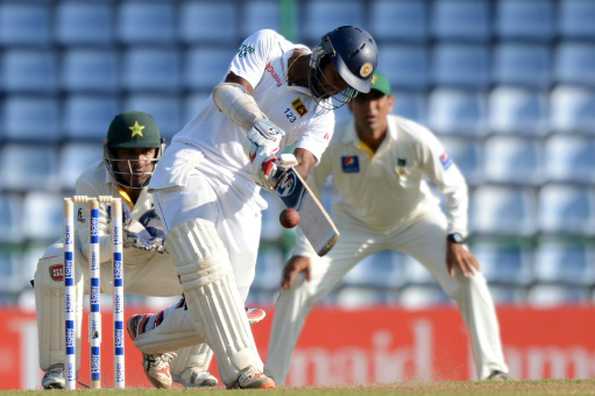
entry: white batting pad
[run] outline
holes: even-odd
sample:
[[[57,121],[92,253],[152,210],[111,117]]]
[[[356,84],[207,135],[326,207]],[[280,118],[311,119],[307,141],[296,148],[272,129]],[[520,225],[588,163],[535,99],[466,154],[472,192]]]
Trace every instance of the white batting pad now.
[[[213,352],[207,344],[203,343],[197,345],[180,349],[176,351],[176,358],[171,363],[171,370],[172,374],[177,375],[181,374],[186,368],[195,367],[202,371],[208,371],[213,356]]]
[[[206,331],[207,341],[216,354],[223,381],[227,384],[233,383],[237,378],[241,370],[249,366],[262,370],[263,365],[258,354],[245,311],[237,289],[226,249],[218,235],[213,223],[202,219],[197,219],[179,225],[173,228],[168,235],[168,250],[174,254],[177,268],[184,291],[189,312],[197,325]]]
[[[59,363],[64,363],[65,357],[65,343],[64,336],[65,332],[64,301],[64,281],[62,244],[54,244],[48,248],[43,256],[38,262],[34,280],[35,297],[38,332],[38,343],[40,366],[41,370],[47,370],[49,366]],[[82,309],[84,288],[82,283],[83,279],[80,270],[76,269],[75,274],[75,299],[77,352],[81,350]],[[80,367],[80,355],[77,353],[77,367]]]

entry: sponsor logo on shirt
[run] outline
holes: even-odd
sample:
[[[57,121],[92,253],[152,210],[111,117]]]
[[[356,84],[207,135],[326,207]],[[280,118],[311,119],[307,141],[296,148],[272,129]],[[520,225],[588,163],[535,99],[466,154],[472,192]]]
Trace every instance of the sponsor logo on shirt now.
[[[277,87],[281,87],[283,83],[283,82],[279,75],[274,68],[270,62],[265,66],[265,71],[266,71],[271,74],[272,77],[275,81]]]
[[[253,54],[255,51],[254,47],[253,47],[249,45],[242,44],[239,48],[238,51],[238,55],[240,58],[245,57],[250,54]]]
[[[358,156],[354,155],[350,156],[342,156],[341,159],[341,166],[344,173],[359,173],[360,168],[359,167],[359,160]]]
[[[291,102],[293,109],[298,113],[300,117],[304,116],[308,111],[307,109],[303,103],[300,98],[297,98]]]
[[[447,170],[452,164],[452,160],[451,160],[445,150],[440,156],[439,158],[442,165],[445,170]]]
[[[58,282],[64,281],[64,268],[63,264],[54,264],[49,267],[49,273],[52,280]]]

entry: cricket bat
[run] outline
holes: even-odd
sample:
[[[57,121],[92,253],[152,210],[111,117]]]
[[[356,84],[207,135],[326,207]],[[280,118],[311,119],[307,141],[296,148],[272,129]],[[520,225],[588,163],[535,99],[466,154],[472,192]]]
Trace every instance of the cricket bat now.
[[[292,208],[297,210],[300,215],[300,225],[305,236],[311,244],[319,256],[323,256],[330,251],[337,241],[340,235],[339,231],[330,217],[318,199],[298,172],[292,166],[282,174],[275,188],[275,192],[287,208]]]

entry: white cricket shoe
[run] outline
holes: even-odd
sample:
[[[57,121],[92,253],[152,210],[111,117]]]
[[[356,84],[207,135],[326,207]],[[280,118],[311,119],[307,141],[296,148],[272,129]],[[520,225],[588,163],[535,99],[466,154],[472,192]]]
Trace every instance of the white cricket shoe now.
[[[42,378],[41,382],[43,389],[65,389],[65,381],[64,366],[61,362],[50,366]]]
[[[277,387],[274,380],[252,366],[248,366],[240,372],[239,376],[234,383],[227,387],[229,389],[272,389]]]
[[[168,389],[172,387],[173,379],[171,372],[171,362],[176,356],[176,352],[167,352],[169,353],[155,354],[147,354],[143,353],[143,366],[145,374],[153,386],[160,389]],[[149,314],[138,314],[131,317],[127,323],[127,331],[132,340],[133,340],[144,331],[144,328],[148,320],[152,316]]]
[[[207,371],[203,371],[197,367],[188,367],[179,374],[173,374],[173,381],[184,386],[186,388],[204,388],[217,386],[218,382],[217,378]]]

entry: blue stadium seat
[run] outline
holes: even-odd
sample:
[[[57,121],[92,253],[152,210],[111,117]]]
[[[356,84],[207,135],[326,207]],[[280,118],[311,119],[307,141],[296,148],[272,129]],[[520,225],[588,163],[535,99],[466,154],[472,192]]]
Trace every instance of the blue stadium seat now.
[[[163,1],[140,2],[136,1],[128,1],[121,4],[119,9],[117,26],[118,36],[123,42],[130,44],[149,43],[171,43],[176,39],[177,33],[176,26],[177,22],[175,5],[173,2]]]
[[[379,65],[382,65],[382,72],[396,89],[403,88],[407,88],[417,90],[422,90],[426,88],[429,82],[429,55],[424,46],[398,45],[382,46],[379,53]]]
[[[495,30],[499,37],[506,39],[519,39],[537,41],[548,41],[553,37],[556,31],[555,20],[555,3],[551,0],[499,0],[496,4]]]
[[[505,43],[495,47],[493,63],[494,82],[500,84],[518,85],[532,88],[545,89],[549,87],[552,77],[552,56],[548,45],[534,44]]]
[[[282,236],[283,230],[279,222],[279,214],[284,208],[280,200],[272,194],[268,192],[263,192],[261,194],[268,204],[268,208],[262,213],[262,222],[261,239],[271,241],[276,241]]]
[[[364,13],[363,6],[358,0],[319,0],[314,2],[308,2],[305,9],[305,24],[301,35],[310,41],[317,43],[324,34],[339,26],[346,25],[363,26],[363,17]]]
[[[532,259],[531,250],[516,243],[503,243],[492,241],[479,241],[473,244],[473,253],[479,261],[482,273],[490,283],[495,283],[519,286],[526,286],[532,282]]]
[[[595,86],[595,44],[564,42],[559,45],[556,54],[556,77],[559,82],[565,84],[571,84]]]
[[[121,111],[120,104],[117,98],[113,96],[73,95],[65,101],[64,110],[64,132],[67,137],[75,139],[93,139],[99,141],[105,139],[108,126],[115,115]]]
[[[399,300],[399,304],[406,309],[421,309],[430,307],[436,305],[443,305],[450,304],[450,301],[447,295],[437,286],[412,286],[406,288],[400,293]]]
[[[433,13],[432,33],[440,40],[451,40],[462,39],[472,41],[486,41],[490,38],[491,30],[491,23],[489,11],[489,4],[487,0],[443,0],[434,2]]]
[[[217,2],[186,2],[181,6],[180,19],[180,30],[181,38],[187,42],[222,41],[234,43],[237,35],[238,18],[236,14],[236,8],[233,3]]]
[[[537,140],[525,139],[514,136],[493,136],[486,140],[484,147],[484,174],[487,181],[498,183],[517,183],[529,185],[534,184],[538,184],[542,181],[540,152],[541,146]]]
[[[595,26],[592,21],[595,20],[595,3],[589,0],[561,0],[559,12],[559,31],[565,38],[580,39],[595,39]]]
[[[595,91],[581,87],[559,86],[553,90],[550,97],[551,121],[551,126],[555,131],[564,132],[578,132],[591,134],[595,134]]]
[[[31,192],[26,195],[23,205],[23,213],[24,231],[25,237],[35,240],[40,240],[53,241],[63,235],[64,216],[62,198],[60,195],[51,194],[46,192]]]
[[[429,124],[437,133],[452,134],[457,134],[469,136],[481,136],[486,132],[487,120],[487,101],[484,95],[480,93],[474,93],[458,90],[438,88],[431,93],[429,99]]]
[[[135,110],[147,112],[153,116],[160,129],[161,133],[164,138],[169,138],[181,129],[183,125],[181,117],[181,105],[178,96],[174,95],[142,95],[140,94],[129,97],[125,104],[125,108],[120,111],[130,111]]]
[[[484,234],[501,235],[532,236],[536,229],[536,197],[531,190],[523,188],[510,188],[494,186],[481,186],[471,195],[470,216],[470,223],[472,231]]]
[[[435,284],[436,281],[430,271],[427,270],[426,267],[413,258],[406,255],[403,260],[403,269],[402,271],[403,281],[408,284],[417,285],[424,285]]]
[[[208,102],[212,100],[210,93],[204,92],[200,92],[196,93],[193,93],[188,96],[185,101],[184,109],[183,122],[184,124],[188,122],[198,115],[201,110]]]
[[[376,306],[385,305],[391,301],[387,301],[389,295],[385,291],[355,287],[345,287],[338,291],[336,295],[336,304],[342,309],[361,309]]]
[[[138,91],[147,90],[172,91],[177,90],[181,82],[180,63],[180,58],[176,50],[168,49],[160,49],[138,48],[129,50],[125,55],[124,59],[123,86],[129,89]]]
[[[490,54],[487,46],[477,45],[445,44],[441,44],[434,47],[434,82],[441,85],[450,86],[479,89],[486,88],[490,83]]]
[[[585,303],[589,302],[589,294],[588,289],[574,286],[544,285],[536,285],[529,290],[527,297],[527,302],[535,307],[544,308],[553,307],[563,305],[571,305],[579,303]]]
[[[595,183],[595,174],[593,171],[595,168],[595,139],[578,136],[554,135],[547,139],[545,143],[544,158],[546,158],[545,164],[545,176],[547,181],[562,182]]]
[[[254,288],[268,290],[278,290],[280,283],[282,270],[285,262],[282,250],[278,248],[260,248],[258,254],[256,270],[256,275],[252,287]]]
[[[63,61],[62,84],[67,90],[80,91],[114,92],[118,90],[120,82],[119,73],[119,56],[115,51],[111,50],[71,49],[64,54]]]
[[[398,92],[398,100],[396,100],[393,111],[396,114],[403,117],[408,118],[421,123],[425,123],[427,120],[428,114],[427,94],[419,93]]]
[[[40,97],[35,98],[26,96],[11,96],[6,100],[4,108],[4,130],[5,136],[14,139],[19,139],[41,141],[54,141],[60,138],[60,132],[59,128],[60,118],[60,111],[57,99]]]
[[[483,182],[483,166],[482,159],[484,158],[483,151],[483,145],[477,142],[467,139],[448,137],[442,137],[441,140],[448,154],[463,174],[468,184],[473,185],[479,184]]]
[[[367,257],[357,264],[345,277],[344,282],[347,286],[374,287],[385,288],[389,289],[397,287],[403,283],[404,279],[402,274],[404,269],[404,263],[405,259],[402,255],[388,251],[381,251]]]
[[[230,48],[210,48],[200,47],[198,48],[193,48],[186,54],[185,69],[185,85],[192,89],[205,90],[210,91],[218,83],[224,79],[230,63],[234,55],[234,51]]]
[[[539,196],[539,223],[541,230],[545,233],[563,233],[591,235],[595,234],[595,198],[593,193],[589,189],[577,187],[556,185],[546,185],[541,190]]]
[[[593,257],[593,251],[586,244],[575,241],[553,240],[541,240],[536,251],[535,270],[536,281],[543,283],[564,283],[572,285],[585,286],[592,285],[595,281],[595,257]]]
[[[281,24],[281,14],[279,8],[279,2],[253,0],[248,2],[244,3],[244,16],[242,26],[242,35],[247,36],[258,30],[265,28],[270,28],[280,32]]]
[[[64,145],[61,149],[60,153],[59,176],[63,188],[74,189],[75,183],[77,179],[85,170],[94,165],[103,159],[103,145],[99,143],[72,143]]]
[[[2,193],[0,196],[0,242],[5,243],[16,243],[21,241],[23,233],[22,209],[22,196],[15,194]]]
[[[0,45],[47,45],[50,41],[50,31],[51,27],[50,16],[50,10],[48,4],[40,3],[29,3],[14,1],[16,2],[3,2],[0,6]]]
[[[104,45],[109,44],[113,41],[114,13],[110,3],[84,3],[72,1],[63,1],[57,5],[56,14],[56,35],[59,42],[68,45]]]
[[[52,190],[56,190],[60,188],[57,178],[57,170],[58,158],[56,150],[52,146],[8,144],[3,146],[0,152],[0,188],[20,190],[41,189]]]
[[[21,252],[15,248],[9,249],[3,248],[5,249],[0,249],[0,292],[16,293],[25,288],[23,273],[22,256]]]
[[[526,289],[522,287],[508,286],[502,286],[495,284],[497,285],[489,285],[490,293],[492,296],[495,304],[499,306],[502,305],[513,305],[517,304],[521,305],[525,304],[527,298],[526,295],[527,294]]]
[[[415,0],[377,0],[372,2],[371,11],[371,32],[377,40],[399,40],[415,42],[422,42],[426,40],[428,35],[428,17],[429,11],[426,2]]]
[[[499,87],[492,90],[489,96],[489,125],[492,132],[505,134],[526,135],[533,136],[542,135],[548,132],[548,99],[543,94],[521,88],[513,87]]]
[[[56,62],[56,57],[54,52],[43,50],[26,50],[13,49],[5,51],[0,68],[2,75],[0,82],[5,90],[11,92],[51,92],[56,89],[58,82],[58,74]]]

